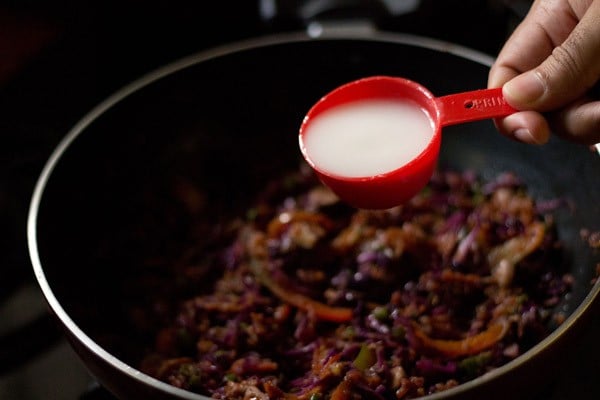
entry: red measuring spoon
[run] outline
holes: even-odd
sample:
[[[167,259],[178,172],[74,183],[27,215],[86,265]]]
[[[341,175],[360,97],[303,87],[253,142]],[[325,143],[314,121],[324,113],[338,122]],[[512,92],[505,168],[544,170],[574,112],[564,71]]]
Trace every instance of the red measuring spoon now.
[[[384,209],[402,204],[419,192],[428,182],[436,166],[441,140],[441,129],[445,126],[508,115],[517,111],[505,102],[500,88],[477,90],[436,97],[425,87],[415,82],[404,78],[385,76],[373,76],[350,82],[335,89],[321,98],[308,112],[301,125],[299,135],[300,148],[303,156],[324,184],[328,186],[344,201],[358,208],[371,209]],[[318,115],[337,106],[345,105],[349,103],[373,99],[382,100],[400,100],[412,102],[427,114],[433,128],[433,136],[423,150],[413,159],[386,172],[368,176],[348,176],[338,173],[332,173],[315,163],[306,145],[306,136],[311,134],[310,126]]]

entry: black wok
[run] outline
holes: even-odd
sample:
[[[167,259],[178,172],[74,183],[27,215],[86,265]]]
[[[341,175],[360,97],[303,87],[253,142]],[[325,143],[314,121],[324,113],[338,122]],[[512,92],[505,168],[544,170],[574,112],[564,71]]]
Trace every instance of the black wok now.
[[[398,75],[422,83],[437,96],[484,87],[491,59],[480,53],[446,43],[411,36],[378,34],[368,37],[336,37],[313,39],[298,33],[240,43],[191,56],[140,78],[96,107],[77,124],[56,149],[42,173],[33,195],[28,226],[28,239],[35,274],[51,310],[63,327],[68,340],[98,381],[121,399],[177,398],[198,399],[203,397],[169,386],[139,372],[133,362],[139,338],[131,335],[129,317],[121,311],[152,296],[126,284],[142,273],[142,260],[177,254],[189,241],[191,228],[168,196],[172,181],[193,182],[206,194],[206,220],[218,219],[244,208],[268,178],[279,176],[283,170],[296,168],[301,159],[296,134],[305,112],[323,94],[345,82],[369,75]],[[520,144],[498,135],[490,120],[445,128],[439,166],[475,170],[485,178],[510,169],[522,177],[535,197],[543,199],[564,198],[571,207],[563,207],[557,214],[558,233],[565,244],[575,280],[572,294],[559,305],[569,318],[545,340],[514,361],[482,377],[427,399],[466,398],[527,398],[540,391],[559,369],[561,356],[590,319],[600,291],[600,282],[592,285],[598,256],[580,237],[580,229],[600,230],[600,191],[597,181],[600,157],[588,148],[554,139],[542,148]]]

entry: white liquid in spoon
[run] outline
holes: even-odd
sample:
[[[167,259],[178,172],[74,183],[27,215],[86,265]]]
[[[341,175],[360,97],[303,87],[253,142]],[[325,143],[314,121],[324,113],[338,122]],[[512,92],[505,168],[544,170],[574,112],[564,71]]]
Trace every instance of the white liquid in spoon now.
[[[347,103],[324,111],[309,122],[303,136],[301,145],[316,167],[331,174],[348,177],[367,177],[383,174],[394,170],[406,164],[418,156],[429,145],[434,133],[433,122],[425,111],[414,102],[402,100],[374,99]]]

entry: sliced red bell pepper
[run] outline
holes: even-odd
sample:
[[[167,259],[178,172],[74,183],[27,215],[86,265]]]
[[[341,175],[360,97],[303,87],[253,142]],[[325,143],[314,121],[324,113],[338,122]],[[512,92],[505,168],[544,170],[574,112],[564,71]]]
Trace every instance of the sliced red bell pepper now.
[[[414,324],[414,332],[416,337],[427,350],[449,357],[455,358],[479,353],[484,350],[489,348],[501,340],[508,330],[508,322],[504,319],[500,319],[493,323],[485,330],[476,335],[467,337],[463,339],[457,340],[434,339],[427,336],[417,324]]]
[[[260,283],[268,289],[277,297],[281,300],[307,312],[312,314],[319,319],[334,322],[346,322],[352,320],[353,316],[353,309],[345,307],[333,307],[310,298],[304,295],[284,287],[275,281],[262,267],[262,263],[258,260],[252,260],[250,263],[250,269]]]

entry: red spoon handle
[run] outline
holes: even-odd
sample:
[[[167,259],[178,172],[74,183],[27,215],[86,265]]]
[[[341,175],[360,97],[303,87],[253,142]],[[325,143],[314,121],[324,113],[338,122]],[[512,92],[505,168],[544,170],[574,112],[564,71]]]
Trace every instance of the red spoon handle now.
[[[501,88],[492,88],[459,93],[435,98],[440,113],[440,117],[439,121],[441,126],[453,125],[461,123],[505,116],[513,113],[517,110],[510,106],[503,97]]]

